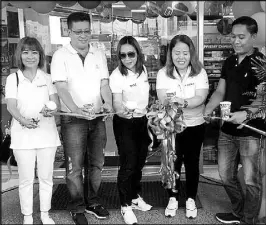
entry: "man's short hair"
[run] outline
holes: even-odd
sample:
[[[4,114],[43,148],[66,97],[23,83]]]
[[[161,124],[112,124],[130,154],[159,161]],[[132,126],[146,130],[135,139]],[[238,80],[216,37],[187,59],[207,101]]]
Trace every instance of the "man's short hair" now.
[[[251,35],[253,34],[257,34],[258,32],[258,25],[255,19],[252,18],[248,16],[243,16],[241,17],[240,17],[233,21],[232,26],[232,27],[236,25],[246,25],[246,27],[248,31]]]
[[[82,12],[76,12],[72,13],[68,16],[67,21],[68,29],[71,29],[72,27],[73,22],[77,22],[88,21],[90,24],[91,19],[90,21],[90,15],[86,13]]]

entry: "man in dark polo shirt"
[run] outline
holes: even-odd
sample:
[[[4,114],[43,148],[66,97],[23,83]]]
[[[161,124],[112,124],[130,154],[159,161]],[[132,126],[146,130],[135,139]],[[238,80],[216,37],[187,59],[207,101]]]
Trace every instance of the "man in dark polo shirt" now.
[[[210,115],[214,109],[218,106],[221,101],[231,101],[231,114],[229,119],[223,123],[219,137],[218,148],[218,160],[219,174],[225,189],[232,203],[232,213],[217,213],[216,217],[219,221],[227,224],[244,222],[250,224],[256,223],[257,217],[259,213],[261,203],[262,183],[262,177],[260,173],[260,167],[261,154],[260,141],[262,137],[257,133],[245,127],[239,128],[239,124],[248,119],[252,112],[256,112],[256,109],[248,110],[241,109],[241,106],[251,104],[251,97],[242,93],[256,91],[256,87],[259,83],[252,68],[251,59],[257,57],[262,57],[262,54],[254,46],[258,30],[257,22],[253,19],[244,15],[235,20],[232,25],[232,43],[235,53],[225,60],[217,89],[212,95],[210,100],[206,106],[205,111],[205,115]],[[244,173],[244,180],[246,188],[246,194],[245,196],[237,177],[238,165],[241,162]],[[247,124],[266,131],[266,125],[262,119],[255,119]]]

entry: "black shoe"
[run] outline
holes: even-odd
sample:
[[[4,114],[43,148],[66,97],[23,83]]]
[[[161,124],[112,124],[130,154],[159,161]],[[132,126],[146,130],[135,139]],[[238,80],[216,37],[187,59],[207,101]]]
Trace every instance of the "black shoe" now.
[[[110,215],[108,211],[101,205],[96,205],[98,206],[90,206],[86,207],[85,212],[90,213],[88,214],[93,214],[95,216],[99,219],[105,219]]]
[[[85,213],[74,213],[70,212],[71,215],[73,220],[75,223],[75,224],[80,225],[88,225],[88,222],[85,215],[83,214]]]
[[[227,224],[238,224],[240,223],[240,219],[241,218],[237,217],[231,213],[217,213],[216,215],[216,219],[221,222]]]

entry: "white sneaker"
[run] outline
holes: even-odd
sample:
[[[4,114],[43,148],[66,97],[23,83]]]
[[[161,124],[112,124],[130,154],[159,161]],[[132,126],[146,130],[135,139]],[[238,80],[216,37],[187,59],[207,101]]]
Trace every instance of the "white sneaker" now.
[[[55,224],[54,220],[51,218],[50,217],[48,213],[49,212],[41,212],[41,220],[43,224]]]
[[[186,202],[186,217],[189,218],[193,218],[193,219],[197,217],[197,208],[195,204],[195,201],[193,199],[189,198],[188,199]]]
[[[168,204],[165,210],[165,216],[168,217],[174,217],[176,214],[176,212],[178,208],[178,202],[175,197],[170,197]]]
[[[33,219],[32,215],[25,215],[23,220],[23,224],[33,224]]]
[[[143,211],[149,211],[152,207],[152,206],[148,204],[138,195],[139,197],[137,199],[133,199],[132,202],[132,206],[131,204],[132,209],[135,209]]]
[[[131,206],[124,206],[126,207],[121,207],[121,213],[123,217],[126,224],[137,224],[137,219],[133,211],[132,210]]]

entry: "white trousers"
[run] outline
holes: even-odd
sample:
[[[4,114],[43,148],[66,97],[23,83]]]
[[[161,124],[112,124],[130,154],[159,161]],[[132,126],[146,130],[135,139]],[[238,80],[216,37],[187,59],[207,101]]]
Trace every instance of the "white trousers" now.
[[[57,147],[50,148],[42,148],[25,150],[23,149],[14,149],[13,152],[18,165],[19,183],[19,195],[22,215],[31,215],[33,212],[33,187],[35,175],[35,169],[36,157],[37,159],[37,167],[39,183],[40,209],[40,211],[44,212],[49,211],[51,207],[51,203],[53,184],[53,172],[55,155]]]

